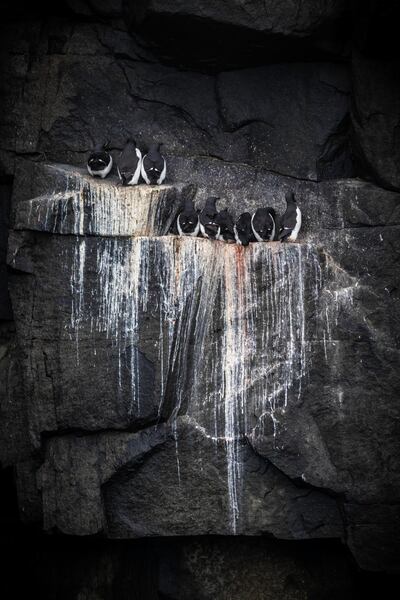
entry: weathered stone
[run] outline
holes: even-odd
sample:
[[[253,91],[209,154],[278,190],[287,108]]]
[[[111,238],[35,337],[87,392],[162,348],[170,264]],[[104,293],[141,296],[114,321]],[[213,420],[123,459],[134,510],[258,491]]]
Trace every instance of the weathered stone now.
[[[221,113],[225,127],[232,135],[232,144],[224,151],[224,159],[251,164],[261,169],[306,179],[321,179],[352,174],[344,138],[342,148],[336,139],[334,156],[330,156],[332,142],[347,114],[349,85],[346,68],[332,65],[296,65],[296,69],[284,64],[237,72],[224,73],[216,80]],[[323,164],[329,162],[330,173],[324,172]],[[311,100],[307,89],[312,93]]]
[[[33,448],[29,436],[29,425],[27,417],[27,408],[24,393],[24,389],[21,385],[21,364],[15,346],[16,342],[15,337],[14,325],[9,322],[0,322],[0,450],[0,463],[2,468],[13,465],[25,459],[29,458]]]
[[[150,236],[165,235],[169,231],[183,200],[193,198],[195,191],[194,186],[181,184],[156,186],[141,185],[133,187],[129,186],[118,186],[118,179],[108,178],[106,182],[95,179],[81,169],[76,169],[66,166],[55,166],[45,165],[44,181],[52,180],[52,192],[22,202],[20,194],[15,214],[14,230],[33,230],[70,235],[77,234],[112,236]],[[43,180],[36,185],[43,186]]]
[[[123,538],[167,535],[183,535],[210,532],[221,535],[231,532],[229,499],[226,495],[226,469],[228,464],[223,439],[217,446],[189,418],[178,418],[174,434],[165,424],[139,434],[102,434],[78,439],[74,436],[58,437],[51,441],[47,449],[47,458],[40,475],[44,509],[44,524],[47,529],[55,528],[69,534],[92,534],[105,531],[109,537]],[[238,459],[243,462],[246,481],[243,502],[244,517],[237,531],[249,534],[272,532],[276,537],[301,539],[313,537],[313,531],[318,529],[320,537],[336,537],[341,535],[341,523],[335,500],[330,501],[319,491],[300,490],[277,470],[252,454],[251,450],[244,445],[238,452]],[[158,473],[157,488],[154,479],[154,472]],[[216,456],[212,463],[208,459],[210,454]],[[268,495],[268,502],[260,501]]]
[[[66,598],[70,600],[114,600],[193,600],[242,600],[247,597],[256,600],[303,600],[306,594],[311,598],[338,598],[353,600],[359,593],[363,578],[358,574],[350,557],[337,541],[327,540],[303,542],[293,542],[257,537],[223,538],[219,536],[202,536],[198,538],[182,538],[176,537],[130,540],[106,540],[99,537],[90,538],[54,535],[16,537],[11,528],[5,539],[8,550],[3,559],[4,571],[2,590],[10,597],[17,591],[19,598],[30,592],[40,592],[41,599]],[[396,581],[386,575],[373,578],[365,576],[365,586],[372,594],[381,592],[390,596],[390,584]],[[34,578],[15,578],[12,567],[18,559],[23,560],[27,573],[34,573]]]
[[[67,0],[67,4],[78,14],[88,16],[94,13],[102,16],[113,17],[122,15],[122,10],[123,0],[99,0],[94,3],[90,0]]]
[[[207,159],[202,170],[202,187],[219,186],[222,192],[225,182],[221,175],[213,176],[215,157],[239,165],[243,162],[256,169],[245,177],[245,190],[236,189],[237,202],[243,194],[249,195],[255,179],[269,170],[293,178],[324,179],[352,174],[348,148],[349,83],[347,66],[324,62],[317,65],[296,63],[264,66],[254,69],[241,69],[213,75],[196,73],[159,64],[149,57],[126,32],[119,32],[117,41],[111,29],[104,26],[85,23],[75,27],[62,48],[62,52],[40,53],[33,58],[24,88],[25,92],[16,98],[9,122],[19,129],[14,143],[17,154],[36,153],[51,162],[64,162],[83,166],[86,156],[95,143],[111,140],[112,149],[120,149],[131,134],[144,149],[155,139],[163,141],[168,162],[174,163],[174,169],[168,173],[169,181],[191,181],[191,172],[186,165],[186,159]],[[93,117],[107,110],[107,121]],[[48,32],[49,39],[61,33],[57,30]],[[259,185],[258,194],[264,193]]]
[[[212,539],[189,539],[177,542],[169,541],[168,547],[160,551],[160,591],[167,598],[182,600],[193,598],[204,600],[242,600],[247,597],[256,600],[299,600],[307,595],[311,598],[353,598],[357,588],[346,560],[338,552],[339,548],[317,543],[303,545],[301,550],[293,543],[264,539],[237,538],[231,539],[217,537]]]
[[[44,432],[51,436],[39,474],[45,527],[73,534],[106,533],[110,538],[214,533],[271,534],[280,538],[341,537],[343,527],[351,537],[351,547],[361,565],[371,569],[394,560],[395,541],[379,545],[387,530],[386,504],[399,501],[400,480],[391,463],[398,450],[397,401],[399,378],[390,366],[397,358],[396,292],[399,277],[396,267],[400,211],[399,196],[354,179],[301,186],[299,202],[306,217],[300,244],[252,244],[247,249],[207,240],[170,236],[129,238],[117,228],[96,235],[88,216],[65,219],[57,234],[42,233],[45,214],[23,208],[37,205],[25,197],[31,188],[41,194],[40,204],[53,210],[63,176],[71,181],[70,171],[57,167],[56,196],[41,193],[54,173],[50,167],[35,167],[37,180],[15,187],[21,193],[9,255],[13,268],[12,291],[25,393],[30,396],[29,429],[38,446]],[[381,525],[363,525],[362,502],[382,506]],[[106,181],[87,186],[87,207],[96,211],[96,199],[113,187]],[[363,553],[359,530],[368,527],[373,550]],[[162,229],[162,212],[153,211],[151,231]],[[143,192],[140,186],[128,191],[133,205]],[[74,190],[81,174],[74,170]],[[251,199],[241,209],[252,208]],[[110,212],[121,210],[114,203]]]
[[[42,498],[38,483],[38,471],[42,463],[40,455],[30,456],[26,460],[18,462],[15,459],[16,485],[18,498],[19,516],[22,523],[42,523],[43,519],[43,507]]]
[[[0,185],[0,320],[12,320],[12,313],[8,290],[8,278],[6,265],[7,245],[7,237],[9,221],[11,186],[10,184]]]
[[[400,190],[400,174],[399,170],[400,156],[399,116],[400,112],[400,65],[397,59],[383,61],[364,57],[359,54],[355,54],[352,65],[352,70],[354,86],[353,91],[354,101],[352,111],[352,121],[354,130],[353,141],[354,150],[358,161],[360,171],[364,176],[375,179],[381,186]]]
[[[2,465],[14,465],[22,520],[44,522],[46,530],[120,537],[242,533],[291,538],[343,537],[360,565],[367,570],[398,570],[399,443],[399,307],[400,195],[348,177],[354,172],[387,188],[398,190],[398,76],[393,60],[397,33],[392,2],[359,7],[352,22],[341,20],[351,5],[344,2],[182,2],[178,0],[138,2],[69,0],[40,12],[40,6],[12,5],[13,20],[2,26],[2,53],[1,174],[8,193],[13,178],[13,227],[8,244],[16,327],[0,340],[0,440]],[[299,245],[267,244],[240,249],[206,241],[165,237],[180,198],[195,191],[177,180],[197,185],[196,206],[213,193],[235,214],[269,204],[282,214],[285,192],[294,191],[304,216]],[[168,165],[167,187],[156,189],[117,190],[115,172],[106,181],[91,181],[82,170],[93,144],[110,140],[114,159],[130,134],[145,149],[152,140],[164,141]],[[160,596],[222,598],[225,593],[256,597],[258,587],[245,587],[243,571],[221,550],[228,566],[219,583],[205,581],[213,551],[208,541],[205,564],[163,564],[183,581],[180,591],[164,579]],[[304,584],[303,571],[281,571],[273,586],[265,557],[261,568],[249,569],[249,578],[267,577],[273,597],[294,598],[326,592]],[[99,582],[94,568],[71,593],[96,598],[111,587],[118,560],[100,562],[109,570]],[[0,317],[10,318],[5,287],[0,286]],[[131,598],[133,585],[120,592]],[[232,583],[230,572],[240,572]]]
[[[141,3],[137,8],[134,3],[130,8],[133,12],[138,12],[138,17],[142,19],[149,15],[171,15],[175,17],[195,17],[209,20],[267,32],[271,34],[280,34],[298,36],[309,35],[324,23],[338,17],[343,11],[345,7],[343,0],[330,0],[322,3],[313,1],[304,4],[298,0],[278,3],[271,1],[254,0],[247,2],[236,0],[216,3],[211,0],[202,0],[194,4],[189,4],[183,0],[149,0]]]

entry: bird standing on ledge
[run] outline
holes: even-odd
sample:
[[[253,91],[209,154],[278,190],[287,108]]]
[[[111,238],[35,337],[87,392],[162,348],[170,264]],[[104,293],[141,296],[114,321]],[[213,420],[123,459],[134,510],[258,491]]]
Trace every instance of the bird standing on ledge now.
[[[152,144],[147,154],[143,158],[141,169],[142,176],[145,182],[150,185],[158,185],[162,184],[166,176],[166,163],[165,158],[161,155],[160,150],[162,143]]]
[[[281,219],[280,228],[278,239],[282,242],[286,241],[288,242],[292,242],[296,241],[302,222],[302,216],[300,208],[298,207],[293,193],[287,193],[285,196],[287,206],[286,210]]]
[[[182,210],[179,214],[177,220],[177,229],[180,236],[190,236],[194,237],[198,235],[200,227],[199,217],[193,203],[192,199],[185,199]]]
[[[253,233],[251,223],[251,214],[248,212],[244,212],[238,218],[234,227],[234,232],[236,243],[239,245],[248,246],[250,242],[256,242],[256,239]]]
[[[220,227],[216,221],[216,219],[218,212],[216,208],[216,202],[220,197],[209,197],[206,201],[205,205],[200,214],[200,230],[204,238],[216,239],[220,233]]]
[[[87,168],[90,175],[94,177],[99,177],[104,178],[108,175],[111,170],[113,164],[113,160],[111,155],[108,151],[108,147],[109,143],[101,144],[96,146],[94,150],[90,155],[87,162]]]
[[[129,138],[119,157],[117,167],[118,175],[121,181],[122,185],[134,185],[138,184],[141,172],[142,156],[140,149],[136,145],[134,138]]]
[[[235,241],[234,224],[233,219],[227,208],[217,214],[215,221],[220,226],[220,231],[216,238],[216,239],[230,243],[234,243]]]
[[[275,233],[276,229],[275,224],[275,213],[274,209],[268,207],[266,208],[258,208],[252,216],[251,221],[251,225],[253,233],[257,241],[262,242],[269,241],[273,241],[275,237]]]

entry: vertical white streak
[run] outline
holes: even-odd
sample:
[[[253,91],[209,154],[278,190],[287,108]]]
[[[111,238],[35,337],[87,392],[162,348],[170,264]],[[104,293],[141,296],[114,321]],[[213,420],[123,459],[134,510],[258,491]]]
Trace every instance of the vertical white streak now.
[[[226,459],[227,487],[230,529],[233,534],[240,532],[241,492],[245,475],[241,454],[246,453],[245,438],[252,434],[251,426],[253,415],[269,415],[278,448],[281,414],[300,398],[309,368],[309,342],[307,338],[307,296],[318,305],[322,280],[318,253],[310,247],[298,244],[253,244],[247,248],[196,238],[159,237],[139,237],[127,239],[111,238],[96,240],[95,275],[92,295],[84,295],[86,254],[84,240],[76,241],[72,264],[71,279],[72,305],[70,326],[77,339],[83,328],[95,337],[103,336],[111,342],[118,363],[115,370],[116,384],[120,392],[128,387],[130,399],[128,415],[132,420],[143,415],[141,383],[141,329],[148,319],[160,320],[150,327],[155,333],[154,345],[159,356],[157,379],[160,391],[158,417],[164,417],[166,393],[173,404],[169,417],[175,448],[178,482],[183,486],[184,476],[179,455],[178,417],[183,414],[190,416],[206,437],[216,442],[216,453],[222,438]],[[105,227],[99,209],[97,227]],[[96,200],[100,206],[104,199],[100,195]],[[109,215],[104,207],[105,220]]]

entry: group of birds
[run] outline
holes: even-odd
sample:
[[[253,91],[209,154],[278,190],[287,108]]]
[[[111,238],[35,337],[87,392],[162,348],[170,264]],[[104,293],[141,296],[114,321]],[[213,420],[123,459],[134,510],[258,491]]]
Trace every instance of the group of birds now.
[[[287,241],[292,242],[296,241],[301,225],[302,217],[300,209],[297,205],[293,192],[286,194],[286,212],[278,219],[273,208],[267,207],[258,209],[252,214],[248,212],[243,212],[235,222],[233,218],[227,209],[218,211],[216,207],[217,197],[211,197],[207,199],[204,207],[201,211],[197,211],[191,199],[185,200],[176,221],[177,233],[181,236],[196,236],[200,234],[205,238],[214,239],[246,246],[253,242]]]
[[[251,242],[296,241],[301,226],[302,216],[292,191],[285,196],[287,206],[284,214],[278,219],[273,207],[258,208],[252,215],[248,212],[243,212],[235,222],[228,209],[218,211],[215,204],[220,197],[209,197],[201,211],[196,210],[192,200],[187,198],[182,205],[172,232],[177,233],[181,236],[196,236],[200,235],[206,238],[219,240],[246,246]],[[118,176],[122,185],[137,185],[142,177],[145,182],[150,185],[161,185],[166,178],[166,160],[160,152],[161,143],[152,144],[144,156],[133,138],[129,138],[119,156],[117,164]],[[104,179],[111,171],[113,164],[113,159],[107,143],[96,147],[89,157],[87,163],[87,168],[90,175]]]
[[[160,152],[161,143],[152,144],[147,153],[143,155],[140,149],[138,148],[134,139],[129,138],[119,156],[117,163],[117,169],[119,178],[122,185],[138,185],[141,176],[148,185],[158,185],[162,184],[166,176],[166,163],[165,159]],[[113,164],[113,159],[109,149],[109,144],[103,144],[96,147],[89,157],[87,163],[87,168],[90,175],[104,179],[111,171]]]

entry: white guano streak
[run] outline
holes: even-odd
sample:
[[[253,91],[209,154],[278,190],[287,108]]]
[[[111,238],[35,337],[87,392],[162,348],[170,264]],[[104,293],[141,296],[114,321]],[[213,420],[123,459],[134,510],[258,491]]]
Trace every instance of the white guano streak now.
[[[157,217],[157,213],[166,201],[166,194],[163,189],[140,186],[133,188],[129,187],[103,186],[96,181],[90,183],[76,179],[69,185],[73,188],[64,192],[55,193],[50,196],[44,195],[29,200],[27,210],[28,227],[37,228],[55,233],[83,235],[87,233],[92,235],[109,236],[131,236],[160,235],[161,231]]]
[[[118,387],[122,385],[126,369],[130,370],[131,418],[140,416],[140,375],[138,351],[141,321],[144,315],[159,315],[158,338],[160,395],[158,412],[161,417],[168,380],[173,379],[175,402],[170,418],[175,443],[178,478],[182,476],[179,458],[177,419],[183,410],[196,422],[204,437],[216,443],[223,440],[225,447],[230,530],[234,535],[240,531],[241,494],[244,474],[241,455],[245,450],[246,437],[252,434],[249,417],[268,415],[273,423],[275,436],[278,440],[280,413],[285,410],[291,397],[299,397],[309,366],[309,343],[307,339],[306,287],[315,303],[319,301],[322,279],[318,253],[304,244],[253,244],[247,248],[202,239],[167,236],[158,238],[140,237],[129,239],[100,239],[94,243],[96,275],[90,295],[85,282],[88,253],[84,240],[77,238],[72,258],[71,281],[72,302],[70,327],[75,334],[78,348],[80,332],[87,326],[93,334],[103,333],[118,351]],[[219,343],[212,344],[216,317],[223,319]]]

